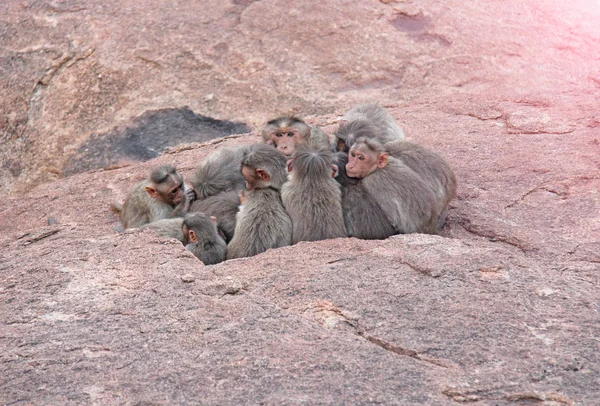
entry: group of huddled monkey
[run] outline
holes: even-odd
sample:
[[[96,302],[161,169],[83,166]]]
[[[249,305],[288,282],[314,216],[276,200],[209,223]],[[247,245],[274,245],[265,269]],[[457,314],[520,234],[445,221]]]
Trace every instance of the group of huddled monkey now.
[[[335,134],[335,143],[331,146],[329,136],[316,126],[310,126],[297,117],[281,117],[268,122],[261,134],[263,141],[255,144],[217,150],[205,159],[187,186],[182,177],[172,165],[160,166],[151,172],[149,179],[137,185],[129,194],[123,204],[113,204],[113,210],[118,213],[125,228],[149,228],[164,236],[178,239],[197,257],[208,265],[228,259],[253,256],[272,248],[287,246],[303,241],[313,241],[348,236],[364,239],[384,239],[395,234],[439,232],[444,224],[449,202],[455,197],[457,184],[453,171],[440,155],[406,139],[402,130],[388,111],[376,104],[364,104],[353,108],[345,114]]]

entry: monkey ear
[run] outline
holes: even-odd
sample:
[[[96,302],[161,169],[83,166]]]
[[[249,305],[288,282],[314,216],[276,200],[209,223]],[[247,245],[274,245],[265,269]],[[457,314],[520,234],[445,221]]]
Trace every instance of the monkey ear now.
[[[263,169],[259,168],[255,170],[258,177],[265,181],[269,181],[270,179],[270,174],[266,171]]]
[[[211,220],[215,223],[217,223],[217,217],[213,216],[210,216]]]
[[[158,196],[158,192],[157,189],[152,186],[148,186],[145,188],[147,192],[152,198],[156,198]]]
[[[334,179],[337,175],[338,173],[338,169],[339,170],[337,165],[335,164],[333,164],[331,165],[332,169],[332,176]]]
[[[196,243],[198,242],[198,238],[195,231],[193,230],[189,230],[189,239],[192,243]]]
[[[293,167],[293,159],[289,159],[287,162],[287,171],[290,172],[292,171]]]
[[[383,152],[378,155],[377,164],[378,168],[382,168],[386,167],[388,163],[389,153],[387,152]]]

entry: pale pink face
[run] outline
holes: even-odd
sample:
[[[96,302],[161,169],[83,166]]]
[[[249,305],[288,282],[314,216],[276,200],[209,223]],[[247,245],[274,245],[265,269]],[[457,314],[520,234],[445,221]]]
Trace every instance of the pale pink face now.
[[[349,177],[361,179],[367,176],[377,169],[378,165],[378,159],[377,154],[369,149],[363,144],[356,144],[349,150],[348,161],[346,165],[346,172]]]
[[[295,149],[298,144],[302,144],[304,141],[304,137],[297,128],[291,127],[286,128],[279,128],[270,134],[270,138],[276,148],[286,156],[291,156]]]

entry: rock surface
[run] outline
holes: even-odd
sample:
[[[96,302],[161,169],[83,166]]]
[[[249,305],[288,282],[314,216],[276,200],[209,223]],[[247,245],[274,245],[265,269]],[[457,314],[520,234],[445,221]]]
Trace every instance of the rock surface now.
[[[507,404],[600,405],[600,118],[598,111],[600,84],[600,5],[590,0],[569,3],[525,1],[323,2],[246,1],[216,2],[108,1],[1,2],[0,7],[0,81],[2,189],[16,194],[0,199],[0,404],[258,404]],[[297,245],[206,267],[179,244],[139,229],[116,234],[117,219],[107,208],[158,163],[173,162],[189,178],[202,158],[224,144],[256,142],[256,133],[177,147],[148,162],[78,174],[19,193],[35,184],[60,177],[72,154],[94,134],[106,134],[151,110],[188,107],[197,114],[258,125],[275,114],[294,111],[333,133],[338,116],[357,101],[381,99],[411,138],[442,153],[454,168],[461,185],[442,236],[404,235],[377,242],[343,239]]]

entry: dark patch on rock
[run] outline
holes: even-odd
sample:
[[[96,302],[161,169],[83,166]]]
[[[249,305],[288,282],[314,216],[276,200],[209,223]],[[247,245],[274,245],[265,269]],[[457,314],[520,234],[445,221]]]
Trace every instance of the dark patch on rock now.
[[[67,176],[95,169],[108,167],[131,161],[139,162],[148,160],[159,156],[165,148],[183,143],[194,142],[204,142],[227,135],[245,133],[250,131],[246,124],[219,120],[197,114],[187,107],[148,111],[133,120],[133,124],[124,129],[115,129],[105,134],[93,134],[88,141],[81,145],[63,171],[63,175]]]

